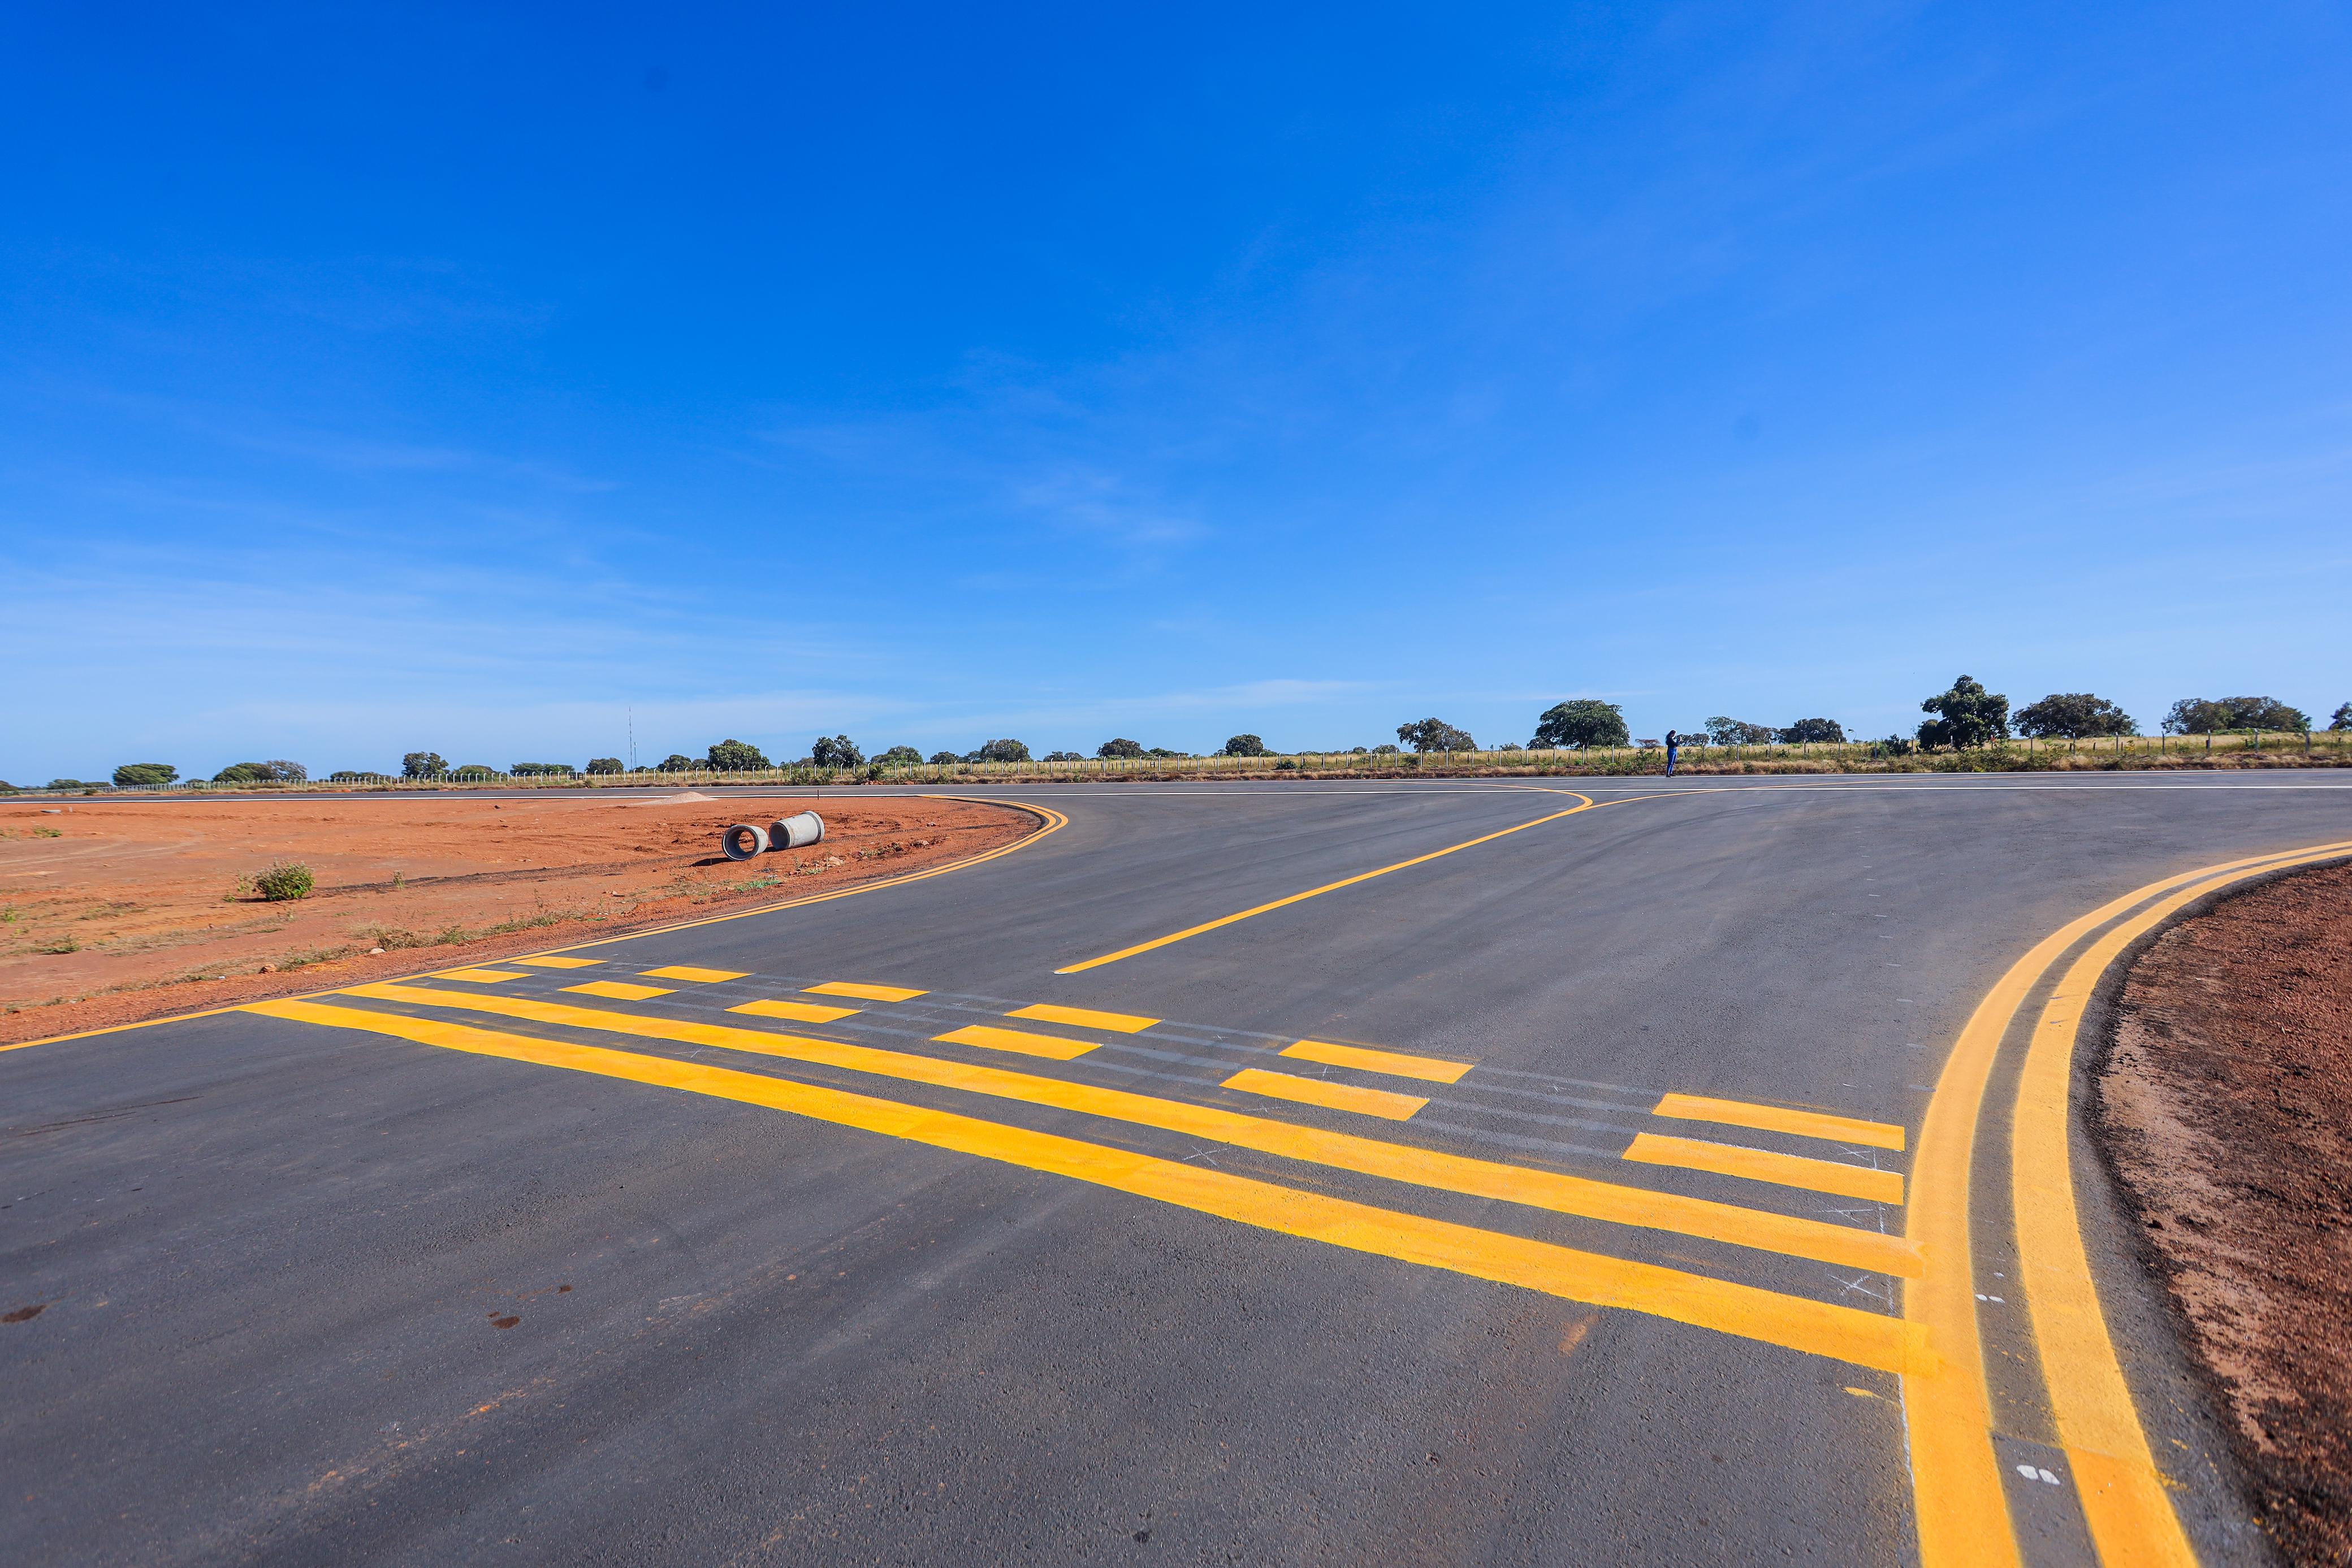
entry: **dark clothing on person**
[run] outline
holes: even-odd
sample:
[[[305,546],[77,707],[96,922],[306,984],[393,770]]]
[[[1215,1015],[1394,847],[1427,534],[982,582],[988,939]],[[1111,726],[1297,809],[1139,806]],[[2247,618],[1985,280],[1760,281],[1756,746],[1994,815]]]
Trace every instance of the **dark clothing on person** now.
[[[1664,738],[1666,752],[1666,777],[1674,776],[1680,738],[1675,731],[1669,730]]]

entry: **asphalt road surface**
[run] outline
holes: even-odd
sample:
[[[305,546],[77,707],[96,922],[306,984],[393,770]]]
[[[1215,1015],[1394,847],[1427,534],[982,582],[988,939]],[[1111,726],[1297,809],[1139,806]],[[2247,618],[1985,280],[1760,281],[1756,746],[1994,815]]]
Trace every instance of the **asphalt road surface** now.
[[[1970,1017],[2034,945],[2112,900],[2197,868],[2352,839],[2352,789],[2330,774],[2214,775],[1031,788],[1052,829],[983,863],[829,899],[460,971],[0,1052],[0,1560],[14,1563],[2088,1563],[2132,1470],[2065,1406],[2109,1339],[2179,1528],[2206,1562],[2263,1561],[2212,1424],[2080,1141],[2052,1187],[2032,1186],[2028,1035],[2058,971],[2043,972],[1970,1092]],[[2033,1225],[2086,1257],[2108,1333],[2059,1365],[2061,1279],[2018,1275]]]

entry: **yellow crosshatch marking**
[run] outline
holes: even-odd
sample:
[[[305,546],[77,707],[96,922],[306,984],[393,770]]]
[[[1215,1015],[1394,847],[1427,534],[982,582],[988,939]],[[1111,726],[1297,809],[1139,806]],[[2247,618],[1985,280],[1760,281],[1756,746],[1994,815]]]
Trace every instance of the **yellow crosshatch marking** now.
[[[1815,1112],[1678,1093],[1664,1094],[1652,1113],[1662,1117],[1708,1122],[1829,1140],[1856,1143],[1899,1152],[1906,1147],[1906,1131],[1900,1126]]]
[[[1373,1049],[1303,1039],[1280,1052],[1281,1056],[1446,1084],[1454,1083],[1472,1070],[1473,1064]]]
[[[556,955],[520,958],[507,961],[531,967],[565,969],[595,967],[602,961]]]
[[[834,996],[880,1001],[901,1002],[929,994],[926,990],[851,982],[830,981],[805,988],[805,994]]]
[[[1643,1133],[1637,1134],[1622,1157],[1629,1161],[1688,1169],[1822,1191],[1845,1197],[1900,1206],[1904,1201],[1904,1182],[1899,1173],[1728,1145]]]
[[[1064,1061],[1073,1060],[1096,1049],[1100,1043],[988,1026],[973,1025],[934,1037],[935,1041],[988,1048]]]
[[[688,966],[671,966],[641,971],[646,977],[665,978],[700,983],[718,983],[747,977],[744,972],[727,971]]]
[[[712,1046],[1095,1115],[1402,1183],[1908,1278],[1919,1278],[1924,1263],[1916,1243],[1879,1231],[1387,1142],[1356,1134],[1067,1080],[856,1044],[494,993],[459,993],[380,983],[352,988],[345,995],[576,1027],[674,1043]]]
[[[526,977],[520,972],[468,967],[436,973],[433,977],[444,979],[479,983],[492,983]]]
[[[669,988],[643,986],[624,982],[600,980],[562,988],[564,991],[624,1000],[636,1000],[674,994]]]
[[[1618,1307],[1889,1372],[1909,1371],[1929,1356],[1917,1328],[1892,1316],[1311,1192],[1181,1162],[795,1081],[641,1053],[526,1037],[446,1022],[297,1000],[249,1004],[240,1010],[289,1020],[371,1032],[457,1051],[555,1067],[756,1105],[1067,1177],[1265,1229],[1597,1305]]]
[[[1281,1100],[1401,1121],[1408,1119],[1429,1103],[1425,1098],[1319,1079],[1310,1079],[1257,1069],[1245,1069],[1223,1081],[1223,1087]]]
[[[860,1010],[856,1009],[830,1007],[786,1000],[761,999],[729,1008],[729,1012],[807,1022],[824,1023],[853,1016]]]
[[[1036,1004],[1006,1014],[1013,1019],[1059,1023],[1125,1033],[1139,1032],[1160,1021],[1157,1019],[1051,1004]]]

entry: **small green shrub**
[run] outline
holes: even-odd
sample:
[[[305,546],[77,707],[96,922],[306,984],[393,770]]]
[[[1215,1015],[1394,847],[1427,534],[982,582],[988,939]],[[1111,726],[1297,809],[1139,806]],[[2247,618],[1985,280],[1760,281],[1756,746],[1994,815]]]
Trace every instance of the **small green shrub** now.
[[[253,878],[254,888],[263,900],[273,902],[299,900],[308,896],[313,890],[315,883],[313,873],[305,863],[278,861]]]

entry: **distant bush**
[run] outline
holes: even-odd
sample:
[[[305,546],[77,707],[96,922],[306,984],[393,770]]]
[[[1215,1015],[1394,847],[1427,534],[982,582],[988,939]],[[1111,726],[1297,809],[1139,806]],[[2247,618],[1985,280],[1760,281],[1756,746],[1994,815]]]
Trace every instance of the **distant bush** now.
[[[224,768],[214,776],[212,781],[216,784],[239,784],[267,782],[271,777],[264,765],[254,763],[236,763]]]
[[[1007,763],[1031,761],[1031,754],[1027,746],[1019,739],[990,739],[964,759],[968,761]]]
[[[715,771],[746,771],[772,768],[770,760],[758,747],[733,738],[730,738],[708,747],[708,765]]]
[[[1154,747],[1150,749],[1146,755],[1153,758],[1168,759],[1172,758],[1190,758],[1193,754],[1163,747]]]
[[[514,777],[576,777],[577,770],[569,763],[547,763],[519,762],[509,765],[509,774]]]
[[[253,878],[254,888],[263,900],[274,902],[300,900],[313,892],[314,879],[311,870],[302,862],[282,861],[274,863]]]
[[[1255,758],[1267,755],[1267,749],[1261,737],[1254,734],[1244,734],[1231,737],[1221,749],[1219,755],[1241,758]]]
[[[451,770],[447,776],[452,779],[468,781],[484,781],[496,779],[500,774],[485,765],[466,765]]]
[[[1906,756],[1911,754],[1915,748],[1914,739],[1897,735],[1891,735],[1882,740],[1873,743],[1874,750],[1880,754],[1893,756]]]
[[[1073,751],[1051,751],[1042,759],[1048,762],[1073,762],[1086,759],[1082,754]]]
[[[356,770],[337,770],[331,775],[330,781],[342,783],[373,782],[384,780],[386,776],[372,772]]]
[[[1106,741],[1097,747],[1097,757],[1106,758],[1140,758],[1147,754],[1140,743],[1130,738],[1120,737]]]
[[[438,777],[446,771],[448,765],[439,754],[428,751],[405,753],[403,763],[403,777],[414,779],[427,779]]]
[[[2166,732],[2173,734],[2205,734],[2242,730],[2307,730],[2312,727],[2309,717],[2300,710],[2269,696],[2240,696],[2217,699],[2181,699],[2173,705],[2162,725]]]
[[[1992,694],[1971,675],[1960,674],[1949,690],[1922,701],[1921,711],[1941,716],[1920,725],[1917,734],[1918,744],[1925,748],[1969,749],[2009,737],[2009,702],[2005,695]]]
[[[2330,731],[2344,731],[2352,728],[2352,701],[2340,706],[2332,716],[2329,727]]]
[[[269,760],[262,765],[270,770],[273,778],[279,781],[304,782],[310,780],[306,765],[282,758]]]
[[[820,736],[814,744],[811,760],[818,768],[846,768],[861,766],[866,760],[864,753],[845,733],[828,737]]]
[[[1401,747],[1394,743],[1382,743],[1370,748],[1370,754],[1378,756],[1390,756],[1401,754]]]
[[[589,759],[585,771],[592,776],[623,774],[625,770],[623,761],[616,758],[597,758]]]
[[[1470,751],[1477,749],[1475,742],[1469,733],[1433,716],[1397,727],[1398,740],[1412,745],[1417,753]]]
[[[660,763],[656,765],[656,770],[668,772],[682,772],[697,770],[702,766],[692,758],[682,754],[672,753]]]
[[[964,759],[952,751],[941,750],[931,755],[929,759],[929,764],[935,766],[957,765]]]
[[[891,747],[874,758],[873,761],[887,768],[908,767],[920,765],[924,760],[922,755],[914,747],[903,745]]]
[[[1626,746],[1631,737],[1618,705],[1593,699],[1573,699],[1557,704],[1541,714],[1534,739],[1547,747],[1575,748]]]
[[[1284,757],[1276,762],[1275,767],[1276,771],[1290,770],[1296,770],[1299,765],[1292,757]]]
[[[175,766],[159,763],[123,764],[113,770],[112,780],[117,787],[149,789],[169,786],[178,779],[178,771]]]
[[[2084,738],[2097,737],[2134,736],[2139,733],[2136,721],[2115,703],[2089,693],[2056,693],[2017,711],[2015,725],[2021,735],[2037,738]]]
[[[1846,739],[1842,725],[1837,721],[1817,717],[1801,719],[1780,731],[1777,737],[1781,744],[1808,744],[1842,743]]]
[[[87,781],[68,778],[58,778],[50,779],[46,788],[55,790],[63,790],[93,789],[102,787],[92,781]]]
[[[1739,720],[1725,716],[1715,716],[1706,719],[1705,728],[1710,743],[1720,746],[1750,746],[1770,744],[1777,738],[1777,732],[1770,727]]]

